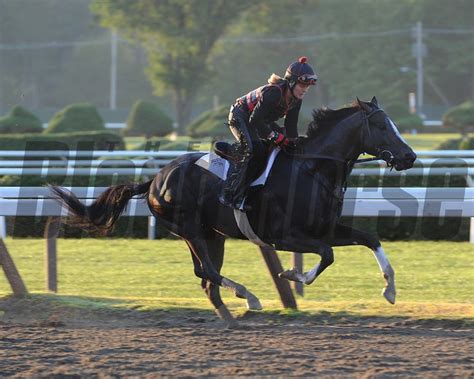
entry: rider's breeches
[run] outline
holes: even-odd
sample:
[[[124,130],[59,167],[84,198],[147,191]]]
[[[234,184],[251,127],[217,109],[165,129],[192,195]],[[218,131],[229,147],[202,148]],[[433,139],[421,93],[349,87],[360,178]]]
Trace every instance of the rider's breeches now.
[[[226,185],[234,194],[234,198],[239,198],[244,196],[246,188],[251,183],[262,168],[265,162],[265,148],[258,135],[256,130],[249,128],[247,119],[236,112],[229,113],[229,126],[232,133],[239,142],[238,154],[240,159],[235,170],[231,173]]]

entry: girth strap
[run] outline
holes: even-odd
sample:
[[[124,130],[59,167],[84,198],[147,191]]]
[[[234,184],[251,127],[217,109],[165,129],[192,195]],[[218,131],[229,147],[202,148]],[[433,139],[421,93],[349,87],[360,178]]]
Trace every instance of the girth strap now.
[[[250,224],[246,213],[240,210],[234,209],[234,216],[238,226],[240,230],[250,241],[259,246],[266,247],[274,247],[262,241],[255,233],[252,228]]]

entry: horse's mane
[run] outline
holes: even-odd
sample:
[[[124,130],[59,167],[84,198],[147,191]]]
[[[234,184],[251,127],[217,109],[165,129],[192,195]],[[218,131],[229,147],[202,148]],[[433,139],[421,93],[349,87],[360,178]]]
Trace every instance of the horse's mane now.
[[[313,121],[309,123],[306,134],[307,138],[312,138],[319,134],[321,130],[334,125],[338,122],[349,116],[359,110],[360,107],[356,100],[347,107],[342,108],[335,110],[325,107],[319,109],[312,112]]]

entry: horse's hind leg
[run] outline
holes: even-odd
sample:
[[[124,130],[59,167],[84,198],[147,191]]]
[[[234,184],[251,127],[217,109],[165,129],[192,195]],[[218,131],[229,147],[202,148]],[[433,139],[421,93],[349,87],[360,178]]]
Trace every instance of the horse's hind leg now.
[[[396,298],[395,275],[394,271],[386,256],[379,240],[368,233],[360,231],[345,225],[339,224],[335,227],[334,235],[326,241],[332,246],[345,246],[362,245],[370,248],[373,252],[384,278],[386,282],[386,285],[382,292],[382,294],[389,303],[394,304]]]
[[[220,285],[233,291],[236,296],[247,300],[247,305],[249,309],[255,310],[259,310],[262,308],[259,299],[249,291],[242,285],[222,276],[215,268],[210,257],[209,246],[204,235],[201,237],[200,235],[193,238],[186,238],[186,242],[195,256],[199,260],[204,276],[199,276],[203,279],[206,279],[217,285]]]
[[[211,303],[215,308],[216,313],[221,319],[227,323],[228,327],[232,328],[238,326],[238,324],[223,302],[220,295],[220,287],[211,281],[206,279],[202,279],[201,286],[208,297]],[[214,267],[219,274],[223,264],[225,237],[215,232],[211,232],[206,236],[206,240],[209,256]]]

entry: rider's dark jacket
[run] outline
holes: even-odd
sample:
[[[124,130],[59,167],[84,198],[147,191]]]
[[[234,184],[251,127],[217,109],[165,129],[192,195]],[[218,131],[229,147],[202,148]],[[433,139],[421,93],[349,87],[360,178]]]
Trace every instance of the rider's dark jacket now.
[[[237,99],[234,107],[240,109],[248,118],[249,127],[256,130],[261,138],[267,138],[273,129],[272,124],[279,119],[285,116],[284,126],[286,131],[285,133],[288,138],[295,138],[298,136],[297,127],[299,112],[303,101],[294,99],[288,107],[285,98],[285,91],[289,90],[287,81],[282,80],[281,82],[274,84],[268,84],[260,87]]]

